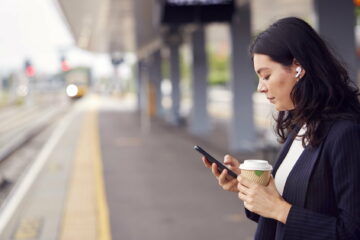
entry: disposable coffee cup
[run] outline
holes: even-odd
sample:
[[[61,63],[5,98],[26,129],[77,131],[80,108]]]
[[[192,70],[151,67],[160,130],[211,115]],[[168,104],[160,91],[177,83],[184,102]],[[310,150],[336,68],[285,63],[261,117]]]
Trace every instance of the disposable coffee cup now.
[[[240,164],[241,174],[241,176],[248,179],[249,180],[254,182],[265,186],[269,183],[272,167],[266,160],[255,160],[251,159],[249,160],[245,160],[244,163]]]

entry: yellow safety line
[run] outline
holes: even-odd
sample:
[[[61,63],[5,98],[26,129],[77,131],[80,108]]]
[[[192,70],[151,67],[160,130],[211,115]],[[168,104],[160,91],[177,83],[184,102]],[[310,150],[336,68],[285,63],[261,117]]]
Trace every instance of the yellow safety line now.
[[[101,157],[101,153],[98,128],[98,114],[95,112],[93,112],[92,117],[93,140],[97,142],[93,144],[94,164],[95,168],[94,169],[95,173],[96,191],[98,211],[99,224],[98,226],[99,240],[111,240],[111,234],[109,220],[109,213],[107,204],[105,186],[104,181],[102,161]]]
[[[111,240],[111,234],[109,220],[109,215],[105,192],[101,154],[98,127],[98,119],[95,105],[91,112],[86,114],[80,136],[73,169],[72,178],[69,185],[69,191],[67,201],[65,205],[63,224],[59,240]]]

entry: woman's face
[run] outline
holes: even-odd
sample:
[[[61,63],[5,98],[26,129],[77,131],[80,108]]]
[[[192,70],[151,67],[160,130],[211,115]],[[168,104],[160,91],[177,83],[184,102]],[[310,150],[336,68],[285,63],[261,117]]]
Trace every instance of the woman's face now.
[[[259,83],[257,88],[258,92],[264,93],[269,101],[275,105],[276,110],[281,111],[291,110],[294,109],[294,105],[290,97],[290,94],[293,88],[296,83],[297,78],[295,78],[296,71],[295,70],[298,65],[293,64],[293,65],[289,67],[285,67],[285,66],[272,60],[269,56],[261,54],[254,54],[253,60],[254,64],[254,68],[259,78]]]

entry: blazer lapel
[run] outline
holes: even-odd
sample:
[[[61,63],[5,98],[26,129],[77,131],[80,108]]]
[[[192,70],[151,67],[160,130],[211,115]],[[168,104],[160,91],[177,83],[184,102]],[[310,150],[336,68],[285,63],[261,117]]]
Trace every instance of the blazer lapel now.
[[[275,175],[279,167],[284,159],[290,148],[292,144],[294,137],[295,134],[297,134],[298,130],[297,128],[296,130],[292,131],[287,138],[283,146],[279,152],[278,156],[272,171],[272,174],[275,178]]]
[[[298,206],[304,206],[307,189],[311,174],[323,145],[323,142],[319,147],[315,148],[306,147],[289,174],[284,188],[283,195],[284,199]],[[277,159],[272,171],[272,175],[275,177],[277,171],[287,154],[291,146],[295,136],[300,128],[296,128],[289,135],[285,142],[283,147],[280,152]]]
[[[334,122],[333,120],[329,121],[324,121],[322,130],[326,135],[321,144],[316,148],[306,147],[291,171],[286,181],[284,188],[283,195],[284,199],[297,206],[304,207],[305,205],[306,196],[309,183],[315,165],[318,159],[322,149],[328,133],[330,130]]]
[[[310,178],[316,162],[321,151],[323,144],[323,142],[320,146],[314,149],[309,147],[305,148],[302,154],[294,166],[290,173],[288,177],[284,188],[283,195],[284,199],[295,205],[299,206],[304,207],[305,203],[306,195],[309,182]]]

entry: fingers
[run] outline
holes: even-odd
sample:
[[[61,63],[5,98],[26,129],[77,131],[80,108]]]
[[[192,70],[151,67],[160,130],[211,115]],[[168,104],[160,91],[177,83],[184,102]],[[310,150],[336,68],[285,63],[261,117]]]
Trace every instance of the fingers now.
[[[248,188],[253,187],[255,187],[253,186],[257,184],[253,182],[244,177],[241,177],[241,175],[238,175],[237,180],[240,182],[238,183]]]
[[[237,185],[237,187],[239,191],[240,192],[245,195],[248,195],[249,191],[249,188],[248,188],[244,186],[239,182]]]
[[[224,160],[224,164],[230,169],[238,175],[241,174],[241,170],[239,168],[240,164],[236,159],[229,155],[225,155]]]
[[[228,174],[228,170],[224,169],[221,173],[219,170],[216,164],[215,163],[211,163],[205,158],[207,157],[202,157],[202,160],[204,164],[207,168],[211,168],[212,173],[218,180],[219,185],[225,190],[231,191],[233,192],[237,192],[237,179],[235,179],[229,175]],[[234,166],[234,165],[235,164],[231,165]]]
[[[226,184],[230,181],[234,180],[234,178],[232,176],[228,175],[228,171],[229,170],[225,169],[220,173],[219,179],[218,177],[219,183],[221,185]],[[235,178],[236,182],[238,181]]]
[[[202,160],[204,164],[207,168],[211,168],[211,163],[204,157],[202,157]]]
[[[211,168],[212,174],[219,180],[219,184],[221,185],[225,184],[230,181],[234,180],[234,178],[228,175],[228,171],[226,169],[220,173],[217,166],[215,163],[211,163],[204,157],[202,157],[202,160],[204,164],[207,168]],[[237,180],[236,181],[237,183]]]
[[[251,198],[250,198],[242,193],[240,191],[238,194],[238,198],[243,201],[244,205],[245,208],[251,211],[254,211],[253,206],[251,204]]]
[[[222,185],[221,185],[224,190],[235,192],[238,192],[238,190],[236,186],[237,186],[237,180],[235,179],[233,179],[231,180],[226,183]]]
[[[228,181],[226,177],[227,177],[227,174],[228,172],[225,168],[221,173],[218,179],[219,185],[221,185],[221,186],[227,183]]]
[[[217,165],[214,163],[212,163],[211,168],[212,172],[214,176],[219,177],[220,175],[219,171],[218,170]]]
[[[228,172],[225,168],[221,173],[219,177],[218,178],[218,182],[221,187],[225,190],[227,191],[238,192],[237,187],[237,179],[235,179],[231,177],[228,175]]]
[[[272,185],[276,186],[275,185],[275,181],[272,175],[270,175],[270,178],[267,186]]]
[[[248,197],[246,195],[239,191],[238,196],[239,199],[245,202],[247,201]]]
[[[238,168],[240,165],[239,161],[235,159],[235,158],[230,155],[225,155],[224,158],[224,162],[225,164],[230,166],[233,167]]]

